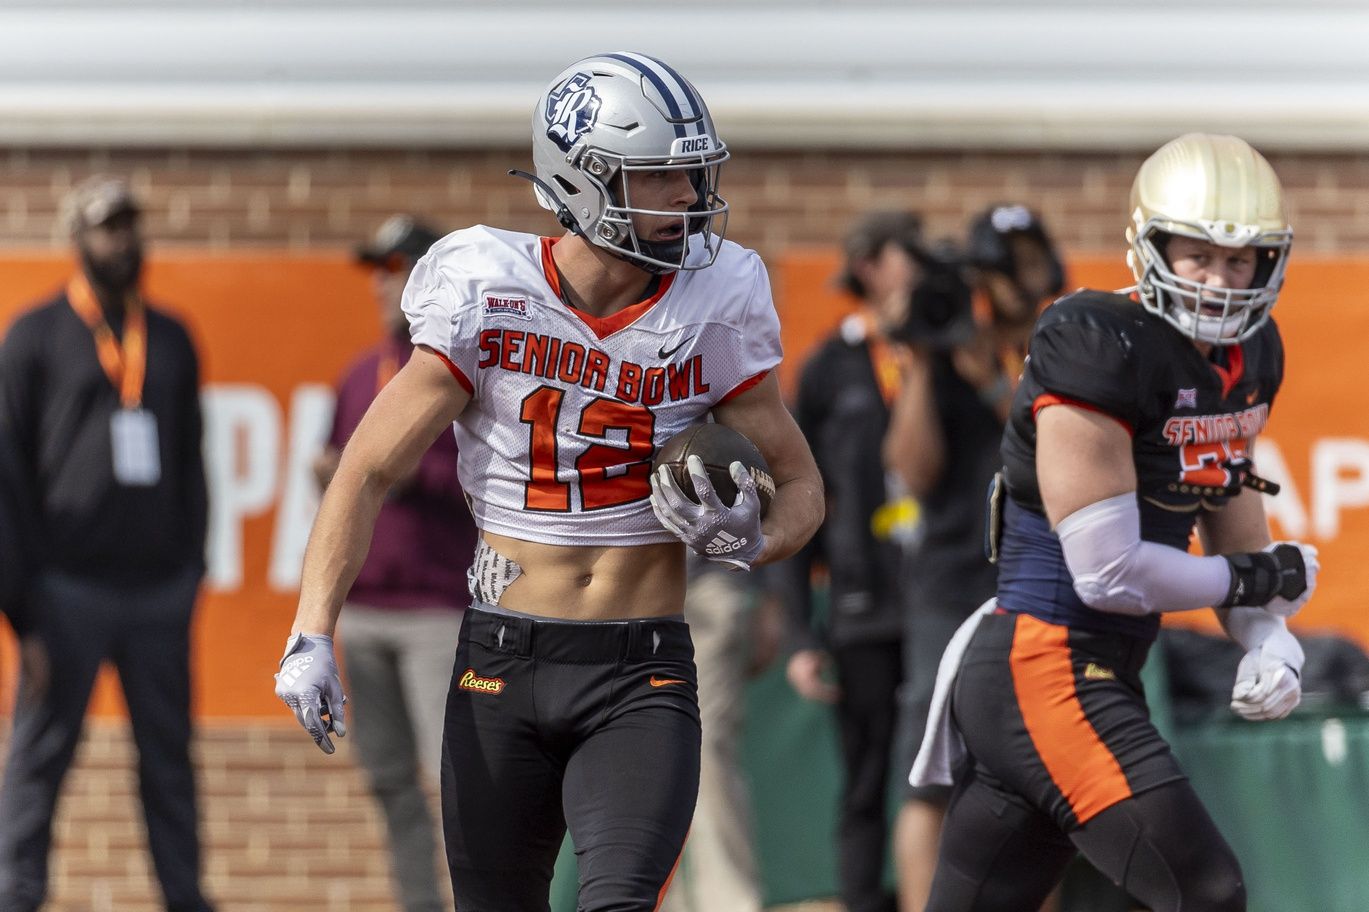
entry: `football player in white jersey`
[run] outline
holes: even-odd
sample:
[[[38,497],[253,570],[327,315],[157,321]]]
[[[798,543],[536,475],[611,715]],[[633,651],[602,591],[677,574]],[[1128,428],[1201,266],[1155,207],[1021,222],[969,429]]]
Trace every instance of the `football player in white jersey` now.
[[[718,173],[728,154],[695,87],[659,59],[626,52],[589,57],[561,72],[538,100],[532,123],[537,198],[568,231],[554,240],[479,226],[448,235],[418,263],[404,296],[416,353],[377,399],[346,448],[319,512],[305,557],[299,607],[275,688],[324,751],[333,752],[330,734],[344,734],[344,699],[330,640],[341,603],[368,547],[373,521],[387,490],[453,422],[461,453],[460,476],[482,536],[471,577],[473,603],[463,626],[446,715],[442,768],[444,832],[457,906],[464,912],[545,910],[553,863],[568,826],[580,859],[580,909],[654,910],[679,857],[697,792],[700,737],[692,647],[682,613],[685,545],[740,570],[792,554],[810,537],[823,515],[821,480],[806,443],[783,405],[773,370],[780,360],[779,328],[765,268],[755,253],[723,239],[727,206],[717,191]],[[763,522],[754,481],[737,463],[731,467],[740,492],[730,505],[713,493],[697,460],[691,467],[701,504],[649,468],[657,445],[708,415],[752,438],[768,461],[778,489]]]

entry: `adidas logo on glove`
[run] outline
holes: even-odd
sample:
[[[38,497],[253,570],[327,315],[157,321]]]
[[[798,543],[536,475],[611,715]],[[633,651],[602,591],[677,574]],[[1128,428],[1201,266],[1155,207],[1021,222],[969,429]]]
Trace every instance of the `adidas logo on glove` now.
[[[725,555],[736,551],[746,546],[749,541],[744,537],[738,538],[725,531],[720,531],[718,535],[707,545],[705,550],[708,555]]]
[[[282,668],[277,677],[287,686],[292,686],[299,678],[307,667],[313,663],[314,659],[312,655],[292,656]]]

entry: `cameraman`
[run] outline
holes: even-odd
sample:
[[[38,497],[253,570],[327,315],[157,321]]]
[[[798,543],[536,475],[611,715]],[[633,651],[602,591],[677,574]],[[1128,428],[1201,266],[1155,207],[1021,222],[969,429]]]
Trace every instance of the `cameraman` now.
[[[918,217],[906,212],[872,212],[853,224],[845,240],[845,263],[839,282],[858,304],[804,364],[794,413],[823,475],[827,498],[826,520],[802,552],[771,569],[771,581],[787,610],[791,655],[786,669],[789,682],[802,697],[834,706],[843,772],[837,833],[839,895],[848,912],[894,912],[896,899],[883,885],[890,825],[887,796],[898,710],[896,694],[902,679],[903,596],[899,589],[903,550],[884,517],[897,512],[888,493],[881,451],[892,402],[898,396],[899,370],[882,327],[901,324],[920,271],[910,252],[921,234]],[[813,570],[827,572],[830,610],[821,631],[811,627]]]
[[[900,692],[899,768],[905,775],[921,741],[941,653],[961,622],[995,592],[996,572],[984,555],[985,494],[1000,465],[999,445],[1027,340],[1041,306],[1062,291],[1063,267],[1040,220],[1024,206],[993,206],[971,224],[967,253],[913,248],[923,273],[902,323],[888,332],[897,345],[901,382],[883,445],[884,463],[920,504],[920,539],[908,562],[904,617],[904,685]],[[921,912],[926,902],[937,858],[937,841],[950,789],[905,787],[904,800],[895,825],[894,848],[902,912]]]

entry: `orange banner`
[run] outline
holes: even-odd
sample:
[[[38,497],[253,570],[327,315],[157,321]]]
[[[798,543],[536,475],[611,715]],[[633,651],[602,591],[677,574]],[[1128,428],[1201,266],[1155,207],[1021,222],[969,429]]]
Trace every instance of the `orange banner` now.
[[[184,318],[200,347],[205,379],[206,457],[212,500],[208,577],[195,628],[196,705],[199,716],[288,718],[272,694],[272,679],[293,613],[301,557],[318,496],[307,467],[332,415],[332,385],[351,358],[379,335],[379,318],[363,273],[344,253],[296,255],[281,251],[223,254],[154,251],[148,275],[148,296]],[[1288,376],[1258,453],[1259,472],[1284,484],[1284,493],[1268,502],[1278,536],[1305,538],[1323,550],[1320,592],[1294,624],[1301,630],[1331,629],[1350,634],[1369,647],[1369,618],[1359,608],[1359,594],[1369,586],[1369,506],[1369,421],[1351,402],[1364,339],[1369,337],[1369,310],[1358,304],[1360,289],[1369,286],[1369,260],[1297,260],[1276,313],[1288,344]],[[785,333],[786,362],[780,375],[789,389],[810,346],[832,329],[850,304],[830,283],[838,262],[833,250],[795,251],[772,262],[772,275]],[[71,271],[68,257],[48,253],[0,255],[0,326],[6,327],[15,313],[61,288]],[[1110,258],[1071,262],[1071,283],[1115,288],[1129,281],[1122,264]],[[117,686],[103,678],[93,706],[99,714],[123,712]],[[12,646],[3,657],[3,675],[12,678],[15,668]]]

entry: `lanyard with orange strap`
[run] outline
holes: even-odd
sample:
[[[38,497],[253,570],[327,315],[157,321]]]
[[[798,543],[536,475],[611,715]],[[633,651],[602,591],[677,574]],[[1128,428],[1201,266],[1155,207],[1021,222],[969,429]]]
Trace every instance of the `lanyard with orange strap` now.
[[[887,500],[876,508],[870,519],[871,531],[878,541],[894,540],[904,542],[912,540],[919,519],[920,506],[916,500],[893,485],[894,476],[886,474]],[[892,408],[902,386],[902,372],[897,353],[881,332],[874,318],[869,313],[861,312],[855,315],[861,326],[876,383],[886,407]]]
[[[72,278],[67,288],[67,297],[74,311],[81,317],[93,334],[98,359],[111,383],[118,392],[124,409],[136,410],[141,407],[146,371],[147,347],[146,309],[141,299],[134,293],[128,294],[125,304],[124,330],[122,344],[105,319],[85,276],[79,274]]]
[[[147,365],[147,307],[135,292],[126,296],[123,339],[117,338],[105,318],[85,277],[79,274],[68,283],[67,295],[70,305],[91,331],[94,339],[98,361],[120,398],[121,406],[111,417],[111,438],[114,480],[123,485],[144,487],[156,485],[161,477],[157,426],[155,417],[142,407]]]
[[[901,370],[895,353],[880,331],[873,317],[863,312],[856,315],[864,329],[866,344],[877,385],[886,405],[891,407],[901,387]]]

